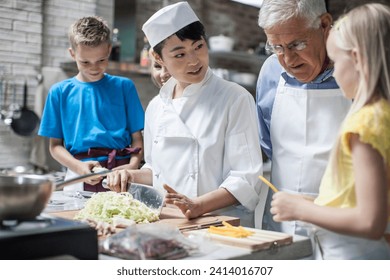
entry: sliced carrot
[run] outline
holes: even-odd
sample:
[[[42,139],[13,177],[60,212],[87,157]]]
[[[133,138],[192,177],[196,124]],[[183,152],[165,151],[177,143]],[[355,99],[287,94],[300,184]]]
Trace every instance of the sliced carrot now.
[[[210,226],[208,230],[209,233],[212,233],[227,236],[239,238],[242,238],[250,236],[255,233],[254,232],[247,230],[241,226],[236,227],[224,221],[222,222],[223,226],[218,227],[214,226]]]

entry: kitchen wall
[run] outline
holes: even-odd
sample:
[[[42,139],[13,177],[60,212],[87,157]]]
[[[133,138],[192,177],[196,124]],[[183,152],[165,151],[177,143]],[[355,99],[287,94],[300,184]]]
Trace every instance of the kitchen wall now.
[[[258,9],[254,7],[227,0],[187,0],[205,26],[207,37],[223,34],[235,38],[234,50],[239,51],[246,51],[251,48],[256,48],[260,41],[265,41],[265,36],[263,32],[257,25]],[[162,7],[169,4],[180,2],[180,0],[152,0],[148,1],[137,1],[137,25],[141,27],[144,22],[157,10]],[[137,38],[137,48],[141,51],[143,44],[143,34],[139,27]],[[135,60],[139,62],[139,55]]]
[[[67,35],[67,31],[70,24],[78,18],[87,15],[95,14],[103,16],[111,24],[113,20],[113,1],[95,0],[0,0],[0,66],[2,71],[15,80],[20,83],[20,79],[27,78],[30,86],[36,85],[37,81],[34,81],[37,75],[41,72],[41,67],[46,66],[58,67],[62,62],[70,59],[67,50],[68,46]],[[29,106],[33,103],[34,98],[32,90],[29,96]],[[21,99],[21,91],[17,91],[18,99]]]
[[[389,5],[390,1],[388,0],[327,0],[328,9],[331,14],[333,15],[334,19],[336,19],[342,14],[347,11],[348,11],[354,7],[367,3],[371,3],[375,2],[376,3],[380,3]]]

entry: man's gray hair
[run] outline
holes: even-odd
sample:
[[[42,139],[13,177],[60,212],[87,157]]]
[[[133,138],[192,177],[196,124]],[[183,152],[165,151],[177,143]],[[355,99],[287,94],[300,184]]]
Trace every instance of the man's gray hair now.
[[[285,22],[293,18],[302,18],[307,20],[307,28],[315,28],[319,27],[320,21],[319,17],[323,14],[327,12],[326,7],[325,0],[264,0],[260,9],[258,23],[260,27],[264,29],[268,29]]]

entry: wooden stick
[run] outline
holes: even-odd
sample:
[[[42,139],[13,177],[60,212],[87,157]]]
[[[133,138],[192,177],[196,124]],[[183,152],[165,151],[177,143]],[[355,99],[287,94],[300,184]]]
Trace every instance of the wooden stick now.
[[[259,178],[260,179],[274,191],[275,193],[278,192],[278,189],[271,183],[265,178],[264,177],[260,175]]]

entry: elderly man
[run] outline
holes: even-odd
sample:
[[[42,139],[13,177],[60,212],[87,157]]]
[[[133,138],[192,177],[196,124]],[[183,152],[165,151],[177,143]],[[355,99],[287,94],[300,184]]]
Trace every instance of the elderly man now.
[[[260,122],[260,135],[262,149],[272,162],[271,181],[281,190],[293,193],[300,193],[313,198],[317,196],[321,179],[324,172],[331,148],[335,140],[341,123],[349,109],[351,102],[344,98],[332,75],[333,66],[326,53],[326,42],[332,22],[332,16],[327,12],[324,0],[265,0],[260,10],[259,17],[259,26],[263,28],[267,37],[266,49],[274,54],[266,60],[261,69],[258,80],[256,101],[258,117]],[[262,226],[265,229],[285,232],[291,234],[308,235],[306,227],[298,222],[286,222],[278,223],[274,222],[270,213],[270,205],[273,193],[269,190]],[[261,221],[261,216],[255,219]]]

